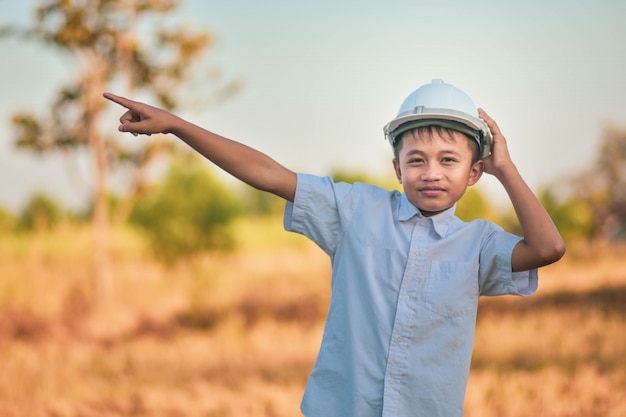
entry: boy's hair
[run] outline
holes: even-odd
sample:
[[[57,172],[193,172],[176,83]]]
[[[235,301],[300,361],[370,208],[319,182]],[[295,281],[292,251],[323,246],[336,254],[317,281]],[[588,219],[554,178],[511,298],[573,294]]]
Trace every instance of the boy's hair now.
[[[438,135],[446,140],[454,139],[454,133],[460,133],[469,140],[472,151],[472,165],[480,160],[479,147],[475,140],[464,133],[457,131],[453,129],[435,125],[429,125],[427,126],[422,126],[411,129],[401,134],[396,140],[393,147],[394,156],[395,160],[399,162],[399,154],[405,135],[416,135],[419,137],[425,137],[432,138],[434,132],[438,134]]]

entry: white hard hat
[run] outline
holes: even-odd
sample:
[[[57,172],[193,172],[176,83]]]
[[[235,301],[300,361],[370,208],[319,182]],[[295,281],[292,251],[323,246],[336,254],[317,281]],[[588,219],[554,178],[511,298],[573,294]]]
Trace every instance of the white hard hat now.
[[[422,86],[410,94],[404,101],[400,107],[397,117],[387,124],[384,128],[385,137],[393,147],[396,140],[401,134],[411,129],[422,126],[435,125],[453,129],[468,135],[478,142],[480,159],[488,156],[490,152],[492,137],[490,130],[484,121],[478,117],[477,108],[473,101],[465,92],[450,84],[445,83],[440,79],[434,79],[431,83]]]

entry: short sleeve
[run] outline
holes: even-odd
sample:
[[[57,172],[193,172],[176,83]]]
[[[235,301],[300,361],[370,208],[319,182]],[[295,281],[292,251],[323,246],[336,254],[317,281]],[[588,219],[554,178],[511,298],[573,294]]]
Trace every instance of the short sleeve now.
[[[479,277],[480,295],[486,295],[490,296],[499,295],[514,295],[527,296],[532,294],[537,290],[538,284],[538,273],[537,269],[526,271],[513,272],[511,264],[512,253],[514,248],[522,239],[521,237],[508,233],[496,227],[487,237],[481,249],[480,258]]]
[[[337,243],[344,227],[351,217],[352,208],[355,204],[352,191],[355,186],[345,183],[336,183],[329,177],[322,177],[306,174],[298,174],[296,191],[294,202],[287,202],[284,214],[283,223],[285,230],[302,234],[308,237],[330,255],[334,254],[337,247]]]

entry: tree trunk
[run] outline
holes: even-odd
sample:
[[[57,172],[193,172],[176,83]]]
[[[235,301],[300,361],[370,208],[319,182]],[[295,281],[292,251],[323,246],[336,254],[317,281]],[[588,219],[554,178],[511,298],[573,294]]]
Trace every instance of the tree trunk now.
[[[98,293],[98,297],[101,301],[111,298],[113,289],[110,267],[109,244],[109,224],[107,202],[107,167],[104,143],[103,138],[94,129],[90,129],[90,141],[92,141],[92,150],[94,159],[96,184],[93,200],[93,223],[95,242],[94,258],[95,274],[95,285]]]
[[[95,243],[94,254],[94,283],[99,301],[105,301],[111,298],[113,294],[113,280],[111,272],[109,248],[110,244],[109,238],[110,230],[107,199],[108,191],[108,164],[106,150],[106,146],[103,135],[99,133],[97,123],[104,108],[104,101],[101,96],[106,84],[106,74],[104,70],[106,63],[102,63],[100,57],[92,55],[87,61],[85,91],[85,118],[86,124],[85,128],[93,158],[95,184],[94,185],[92,222],[93,226]]]

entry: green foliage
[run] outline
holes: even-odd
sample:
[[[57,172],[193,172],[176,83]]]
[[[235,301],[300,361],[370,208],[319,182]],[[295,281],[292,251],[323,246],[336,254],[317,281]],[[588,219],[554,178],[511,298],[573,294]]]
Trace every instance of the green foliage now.
[[[123,199],[119,195],[112,193],[108,193],[106,196],[105,201],[109,217],[112,217],[116,212],[120,205],[123,204]],[[79,212],[75,213],[70,217],[74,220],[78,222],[89,221],[93,220],[94,212],[94,207],[93,202],[89,206]]]
[[[593,206],[590,201],[584,198],[580,198],[560,199],[556,197],[555,189],[548,187],[538,193],[538,198],[552,219],[564,240],[568,244],[583,240],[589,241],[594,238],[597,233],[597,226],[595,223]],[[504,229],[510,232],[518,235],[522,235],[522,230],[515,213],[512,209],[503,217],[501,224]]]
[[[603,190],[604,198],[604,204],[593,211],[596,223],[607,233],[606,237],[612,240],[626,240],[626,183],[626,128],[615,126],[607,126],[604,132],[601,150],[592,172],[587,173],[587,178],[599,178],[601,182],[599,185],[587,180],[589,186],[587,190],[590,194],[599,189]]]
[[[114,127],[117,117],[110,119],[105,133],[101,130],[108,103],[102,96],[102,92],[122,89],[136,93],[148,93],[156,104],[171,110],[179,106],[181,97],[193,97],[196,91],[190,91],[196,80],[203,83],[203,97],[209,97],[214,101],[222,100],[237,90],[240,83],[224,81],[213,69],[197,65],[214,42],[214,35],[206,30],[195,30],[186,22],[172,22],[176,15],[171,13],[178,5],[178,0],[43,0],[36,2],[30,23],[24,24],[0,24],[0,37],[17,36],[24,40],[38,41],[61,53],[71,61],[66,67],[73,69],[68,75],[66,84],[59,87],[52,101],[43,114],[36,114],[31,111],[18,111],[13,115],[14,143],[18,148],[47,155],[53,152],[62,152],[67,155],[87,148],[93,156],[94,171],[92,199],[94,230],[97,238],[94,252],[96,285],[100,288],[110,288],[108,244],[104,237],[109,226],[107,208],[108,181],[116,171],[125,170],[133,180],[128,183],[129,200],[142,189],[147,170],[158,154],[164,154],[172,148],[165,146],[153,146],[154,141],[124,141]],[[129,205],[123,205],[120,213],[115,213],[115,219],[124,218]],[[204,70],[211,70],[208,77]],[[145,22],[151,26],[146,30]]]
[[[331,175],[335,182],[340,182],[353,183],[357,182],[368,183],[373,184],[374,182],[370,176],[364,173],[343,171],[344,170],[336,170]]]
[[[477,219],[489,219],[492,215],[492,209],[486,199],[477,187],[469,187],[462,198],[457,204],[456,215],[461,219],[465,221],[469,221]]]
[[[28,231],[49,229],[53,227],[58,223],[62,216],[62,212],[57,202],[50,197],[43,194],[36,194],[29,201],[19,217],[17,224],[18,230],[24,230]]]
[[[387,189],[401,189],[400,185],[393,175],[387,178],[376,178],[369,174],[361,172],[352,172],[341,170],[335,170],[330,176],[337,182],[341,182],[352,183],[359,182],[371,184]]]
[[[600,151],[597,158],[589,168],[582,170],[568,181],[567,198],[562,198],[564,202],[556,214],[562,235],[574,235],[584,237],[588,239],[626,240],[626,127],[611,124],[606,126],[602,135]]]
[[[233,240],[226,225],[240,213],[240,205],[230,190],[213,175],[202,160],[194,155],[188,155],[174,160],[163,182],[148,196],[140,198],[130,215],[130,221],[144,230],[156,254],[163,260],[172,261],[192,255],[208,249],[225,249],[231,247]]]
[[[285,205],[285,200],[271,193],[256,189],[250,186],[244,185],[245,189],[243,193],[244,198],[242,203],[243,209],[247,214],[255,215],[269,215],[282,213]]]
[[[571,242],[582,238],[588,240],[592,238],[594,233],[594,216],[592,207],[587,201],[579,199],[573,199],[563,202],[559,202],[553,192],[549,188],[544,190],[539,194],[539,198],[553,220],[563,238],[567,242]]]
[[[25,41],[37,41],[50,46],[75,62],[67,68],[76,68],[75,73],[69,75],[67,84],[59,86],[52,103],[44,114],[34,114],[31,110],[17,112],[11,117],[15,144],[18,148],[46,155],[56,151],[67,153],[87,148],[94,152],[96,163],[94,209],[98,213],[103,212],[108,175],[125,168],[137,180],[129,185],[129,193],[133,195],[142,185],[143,174],[156,156],[171,151],[171,146],[162,146],[158,141],[132,142],[122,140],[114,128],[115,118],[109,123],[108,135],[100,131],[107,104],[101,94],[112,86],[124,86],[132,91],[149,93],[157,104],[171,110],[178,107],[187,87],[200,75],[206,86],[212,86],[210,96],[212,100],[223,99],[236,92],[241,83],[227,81],[216,75],[216,70],[198,65],[214,43],[214,35],[205,29],[195,30],[184,22],[173,24],[173,11],[180,3],[175,0],[72,0],[48,0],[36,2],[30,22],[24,25],[6,24],[0,26],[0,37],[16,37]],[[153,31],[136,31],[142,22],[151,23]]]
[[[517,216],[513,208],[511,206],[508,211],[503,214],[499,223],[498,223],[504,230],[508,232],[519,236],[523,236],[522,229]]]
[[[11,230],[15,227],[16,223],[16,219],[14,215],[10,212],[4,208],[0,207],[0,232],[3,232]]]

